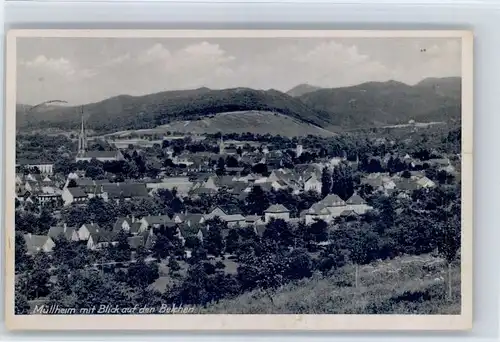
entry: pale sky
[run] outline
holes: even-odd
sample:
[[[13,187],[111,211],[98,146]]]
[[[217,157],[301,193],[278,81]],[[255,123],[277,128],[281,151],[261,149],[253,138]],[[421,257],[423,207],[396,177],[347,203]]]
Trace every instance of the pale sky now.
[[[322,87],[339,87],[353,85],[369,81],[397,80],[409,84],[414,84],[427,77],[461,76],[461,47],[459,39],[371,38],[328,39],[320,38],[220,38],[216,39],[170,38],[18,38],[17,51],[17,90],[17,103],[36,104],[50,100],[62,100],[74,105],[95,102],[117,95],[141,95],[168,90],[191,89],[202,87],[214,89],[245,87],[286,91],[299,84],[304,83]]]

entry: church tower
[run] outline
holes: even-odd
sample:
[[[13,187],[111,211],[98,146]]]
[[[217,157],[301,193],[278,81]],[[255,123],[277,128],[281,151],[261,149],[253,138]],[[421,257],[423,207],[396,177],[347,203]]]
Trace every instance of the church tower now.
[[[82,106],[81,113],[81,128],[78,139],[78,155],[83,156],[87,150],[87,140],[86,133],[84,125],[83,111],[83,107]]]

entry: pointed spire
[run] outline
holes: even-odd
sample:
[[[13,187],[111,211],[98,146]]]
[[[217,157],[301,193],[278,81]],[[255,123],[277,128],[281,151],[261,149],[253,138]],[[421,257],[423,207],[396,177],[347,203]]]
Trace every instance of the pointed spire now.
[[[83,155],[85,152],[87,148],[86,134],[85,130],[83,112],[83,105],[81,108],[81,130],[79,135],[78,144],[78,150],[79,154]]]

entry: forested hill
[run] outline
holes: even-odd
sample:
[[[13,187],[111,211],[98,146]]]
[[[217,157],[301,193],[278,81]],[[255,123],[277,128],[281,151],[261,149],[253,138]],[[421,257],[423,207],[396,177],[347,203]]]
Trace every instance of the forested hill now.
[[[412,119],[419,121],[447,121],[460,118],[460,78],[425,79],[413,87],[396,81],[380,82],[372,82],[350,87],[313,90],[303,95],[294,97],[276,90],[257,90],[246,88],[237,88],[218,90],[213,90],[206,88],[163,92],[141,96],[120,95],[95,103],[85,105],[83,108],[88,128],[103,132],[108,132],[131,129],[149,128],[175,121],[190,121],[221,113],[254,110],[279,113],[300,121],[327,129],[336,128],[354,128],[401,123],[405,123]],[[55,106],[38,106],[30,111],[30,106],[17,105],[17,128],[42,128],[55,127],[65,129],[76,129],[80,123],[81,107]]]
[[[330,125],[330,117],[329,113],[310,108],[301,101],[281,92],[274,90],[263,91],[244,88],[239,88],[219,90],[212,90],[204,88],[193,90],[161,92],[144,96],[118,96],[96,103],[88,104],[83,107],[88,127],[100,131],[112,131],[130,129],[150,128],[173,121],[190,120],[213,115],[218,113],[251,110],[259,110],[280,113],[301,121],[322,127]],[[18,127],[48,127],[57,126],[61,128],[77,128],[80,121],[80,107],[58,107],[52,106],[31,112],[27,121],[23,111],[18,111]]]
[[[306,104],[317,110],[329,112],[331,116],[331,124],[338,126],[356,128],[360,127],[404,123],[410,120],[423,121],[448,121],[459,120],[461,115],[461,104],[460,100],[461,78],[433,78],[424,80],[413,86],[394,81],[382,82],[370,82],[350,87],[326,89],[320,89],[297,97]]]

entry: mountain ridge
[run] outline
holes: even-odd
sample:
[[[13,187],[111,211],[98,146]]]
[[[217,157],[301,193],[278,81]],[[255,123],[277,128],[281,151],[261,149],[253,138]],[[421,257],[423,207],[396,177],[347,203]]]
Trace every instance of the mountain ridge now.
[[[411,119],[423,119],[428,120],[456,118],[460,116],[460,78],[428,78],[412,86],[398,81],[376,82],[366,82],[355,86],[336,88],[320,88],[295,97],[275,89],[259,90],[242,87],[215,90],[204,87],[195,89],[167,91],[138,96],[120,95],[84,105],[84,117],[89,128],[97,131],[108,132],[120,130],[151,128],[181,120],[194,120],[226,112],[259,111],[282,114],[303,122],[323,128],[336,127],[353,128],[406,122]],[[17,125],[21,128],[39,127],[56,127],[64,129],[73,129],[79,125],[82,106],[56,106],[39,108],[17,104]]]

